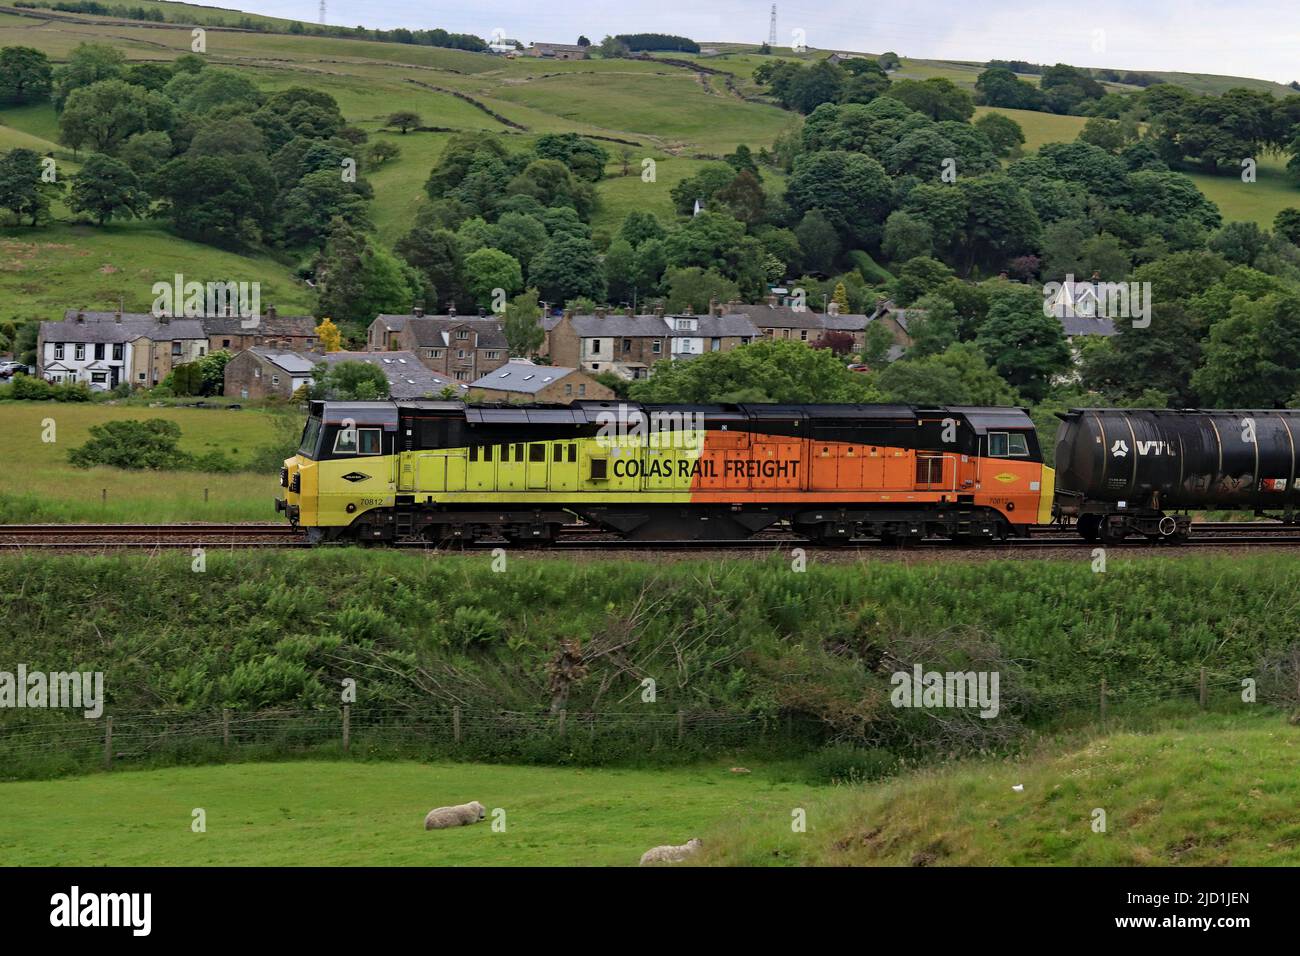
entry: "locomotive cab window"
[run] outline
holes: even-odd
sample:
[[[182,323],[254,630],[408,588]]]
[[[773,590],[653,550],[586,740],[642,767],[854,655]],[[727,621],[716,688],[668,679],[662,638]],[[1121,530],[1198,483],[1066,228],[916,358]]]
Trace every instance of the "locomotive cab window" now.
[[[993,457],[1025,457],[1029,455],[1026,436],[1022,433],[990,432],[988,436],[988,456]]]
[[[382,448],[382,430],[377,428],[342,428],[337,432],[333,451],[337,454],[380,455]]]

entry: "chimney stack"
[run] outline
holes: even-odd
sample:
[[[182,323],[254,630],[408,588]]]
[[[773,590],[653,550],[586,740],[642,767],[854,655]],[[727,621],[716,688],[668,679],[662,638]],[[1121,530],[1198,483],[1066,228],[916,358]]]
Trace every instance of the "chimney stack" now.
[[[664,309],[662,305],[655,306],[654,313],[657,318],[662,318],[664,314]]]
[[[833,300],[827,304],[827,315],[835,316],[839,314],[839,304]]]
[[[774,294],[768,294],[766,297],[766,304],[770,307],[775,307],[778,303],[778,297]]]
[[[709,314],[712,316],[717,316],[722,314],[717,296],[715,294],[710,297],[709,304]]]
[[[682,315],[689,316],[694,316],[693,308],[692,304],[688,303],[683,311]]]
[[[85,316],[84,311],[78,311],[76,315],[76,322],[80,324],[84,324],[85,320]]]
[[[605,306],[597,306],[595,309],[595,314],[598,319],[604,319],[607,314],[607,310]]]
[[[454,318],[457,314],[456,308],[454,302],[450,302],[449,301],[447,315]]]
[[[573,313],[572,309],[565,308],[563,312],[563,317],[566,319],[570,319],[573,317]]]
[[[630,306],[626,306],[624,310],[625,316],[630,318],[634,316],[634,309]]]
[[[478,317],[482,318],[486,317],[486,309],[482,307],[479,307],[478,312]]]
[[[422,304],[417,304],[413,306],[412,313],[415,317],[419,318],[424,316],[424,310]]]

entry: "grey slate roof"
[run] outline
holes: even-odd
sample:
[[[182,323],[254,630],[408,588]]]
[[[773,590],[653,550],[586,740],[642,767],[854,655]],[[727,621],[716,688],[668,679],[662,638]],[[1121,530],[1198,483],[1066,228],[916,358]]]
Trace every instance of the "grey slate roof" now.
[[[1095,335],[1108,337],[1116,334],[1113,320],[1105,317],[1090,317],[1074,315],[1066,315],[1059,318],[1066,336],[1071,337],[1083,335]]]
[[[457,327],[467,327],[477,332],[477,348],[509,348],[501,321],[494,318],[474,317],[412,316],[406,319],[406,327],[411,331],[417,346],[422,348],[431,347],[436,348],[455,347],[455,339],[448,334]]]
[[[847,313],[834,316],[816,312],[810,309],[797,310],[790,306],[761,304],[754,305],[732,304],[727,307],[733,314],[744,314],[757,328],[824,329],[859,331],[865,328],[867,319],[865,315]]]
[[[404,400],[439,394],[448,384],[463,392],[468,390],[467,386],[431,371],[420,362],[415,354],[409,351],[359,352],[328,352],[316,359],[332,365],[347,361],[360,361],[380,368],[388,379],[391,398]]]
[[[653,337],[660,338],[669,337],[670,331],[663,317],[652,314],[644,314],[629,316],[621,312],[607,314],[603,317],[595,315],[573,315],[570,320],[575,332],[582,338],[605,337]]]
[[[511,362],[471,383],[471,388],[502,390],[527,394],[533,394],[576,371],[572,368],[551,366],[517,362]]]
[[[310,375],[316,363],[321,360],[321,356],[308,353],[302,353],[262,347],[255,347],[247,350],[275,365],[291,375],[304,376]]]
[[[294,316],[278,315],[272,317],[264,313],[258,317],[257,326],[244,327],[245,318],[236,315],[205,316],[198,319],[209,336],[214,335],[246,335],[250,334],[307,337],[315,336],[315,331],[318,324],[314,317],[307,315]]]
[[[143,336],[158,340],[207,339],[202,324],[198,319],[172,319],[165,323],[147,313],[122,313],[120,323],[115,312],[86,312],[84,322],[76,321],[77,311],[67,312],[68,318],[60,322],[46,321],[40,324],[39,335],[42,341],[76,343],[123,343],[132,341]]]

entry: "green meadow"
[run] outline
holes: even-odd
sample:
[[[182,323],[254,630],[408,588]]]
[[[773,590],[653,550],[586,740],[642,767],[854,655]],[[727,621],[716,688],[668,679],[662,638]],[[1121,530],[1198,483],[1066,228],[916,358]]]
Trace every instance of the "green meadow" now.
[[[78,470],[68,462],[68,452],[88,440],[90,426],[112,420],[161,418],[176,422],[182,428],[181,449],[194,454],[221,452],[236,461],[247,461],[259,447],[275,441],[275,430],[267,412],[253,409],[240,410],[123,406],[25,401],[0,403],[0,433],[9,438],[8,465],[0,474],[0,521],[7,523],[59,522],[162,523],[193,521],[276,521],[272,502],[279,492],[278,475],[266,473],[215,474],[196,471],[141,472],[105,467]],[[43,442],[48,419],[54,423],[54,443]]]

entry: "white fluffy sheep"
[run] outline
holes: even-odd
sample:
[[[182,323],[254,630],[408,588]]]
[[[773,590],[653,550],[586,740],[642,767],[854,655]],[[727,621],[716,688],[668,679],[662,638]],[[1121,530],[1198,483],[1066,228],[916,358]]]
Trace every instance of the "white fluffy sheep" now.
[[[640,862],[641,866],[663,863],[676,863],[681,862],[698,852],[702,844],[700,839],[694,838],[683,845],[666,845],[653,848],[642,855]]]
[[[484,806],[475,800],[467,804],[435,808],[428,813],[425,819],[425,830],[440,829],[468,825],[482,821],[486,814]]]

